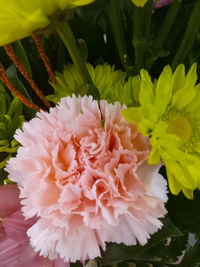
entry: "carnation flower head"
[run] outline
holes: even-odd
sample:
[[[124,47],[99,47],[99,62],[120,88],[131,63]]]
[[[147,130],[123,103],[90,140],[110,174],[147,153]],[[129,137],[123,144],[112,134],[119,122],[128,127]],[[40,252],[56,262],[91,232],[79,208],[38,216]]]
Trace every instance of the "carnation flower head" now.
[[[92,0],[34,0],[30,1],[24,0],[0,0],[0,46],[4,45],[31,35],[34,31],[45,28],[49,26],[51,22],[51,18],[54,17],[53,20],[55,20],[55,16],[59,16],[60,13],[67,15],[67,11],[76,7],[88,4],[94,1]]]
[[[124,243],[128,245],[134,245],[138,241],[143,246],[151,234],[155,233],[162,225],[159,219],[165,215],[166,211],[163,203],[167,200],[166,191],[166,182],[158,172],[160,165],[152,166],[147,165],[147,157],[149,153],[149,144],[147,138],[138,133],[135,126],[125,121],[121,114],[122,108],[120,103],[110,104],[102,99],[99,104],[90,96],[78,97],[74,96],[62,98],[60,103],[55,107],[50,109],[49,113],[41,111],[36,118],[24,124],[22,130],[18,130],[15,137],[23,145],[18,150],[16,157],[10,159],[6,169],[9,173],[9,178],[18,183],[22,200],[24,214],[27,219],[37,215],[38,220],[28,231],[32,246],[44,256],[54,259],[58,255],[66,261],[72,261],[90,259],[100,256],[100,247],[105,251],[106,242]]]
[[[149,138],[151,145],[151,152],[148,158],[149,164],[157,164],[161,158],[166,167],[170,191],[176,195],[182,190],[186,197],[193,198],[193,190],[200,187],[200,176],[199,172],[200,160],[200,115],[199,111],[200,107],[200,84],[196,84],[197,79],[196,64],[193,64],[186,76],[185,73],[185,67],[181,63],[177,68],[173,74],[170,66],[166,66],[157,81],[153,83],[147,71],[142,70],[140,74],[140,89],[138,93],[139,107],[132,107],[122,112],[125,119],[130,122],[138,124],[138,131]]]
[[[64,263],[64,261],[59,258],[54,261],[51,261],[47,258],[39,256],[39,253],[36,253],[31,246],[26,231],[37,221],[36,218],[25,220],[21,210],[21,206],[19,196],[19,190],[16,185],[2,185],[0,188],[0,266],[3,267],[42,267],[69,267],[69,263]]]

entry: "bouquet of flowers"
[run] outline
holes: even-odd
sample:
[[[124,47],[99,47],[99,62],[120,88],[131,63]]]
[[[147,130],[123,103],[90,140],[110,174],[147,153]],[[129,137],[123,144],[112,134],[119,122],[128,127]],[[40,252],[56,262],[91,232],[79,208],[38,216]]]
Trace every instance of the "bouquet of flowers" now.
[[[82,266],[93,267],[157,267],[178,265],[182,267],[200,267],[200,86],[198,72],[200,60],[200,0],[0,0],[0,187],[0,267],[78,267]]]

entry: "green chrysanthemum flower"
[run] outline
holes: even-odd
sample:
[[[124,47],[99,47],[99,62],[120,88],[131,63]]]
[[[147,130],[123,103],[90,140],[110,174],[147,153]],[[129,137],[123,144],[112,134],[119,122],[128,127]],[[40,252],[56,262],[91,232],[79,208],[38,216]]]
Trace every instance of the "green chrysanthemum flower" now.
[[[107,64],[99,65],[95,68],[90,64],[88,63],[86,66],[93,82],[95,87],[99,89],[100,96],[102,99],[106,99],[111,102],[116,100],[120,101],[120,95],[122,98],[121,90],[115,90],[114,88],[115,86],[119,89],[119,88],[123,90],[123,86],[126,76],[126,74],[120,70],[115,71],[114,67]],[[52,102],[57,103],[62,97],[71,96],[73,93],[77,95],[85,95],[87,91],[86,85],[82,79],[77,66],[73,65],[67,65],[64,69],[63,74],[57,72],[56,75],[57,84],[52,84],[55,90],[55,94],[45,97]]]
[[[34,31],[48,27],[50,24],[52,19],[55,20],[54,16],[59,16],[60,12],[64,16],[65,12],[69,9],[88,4],[95,0],[30,0],[32,1],[24,0],[0,0],[0,46],[4,45],[17,40],[31,35]]]
[[[186,197],[193,199],[193,190],[200,187],[200,174],[199,170],[200,162],[200,84],[195,85],[197,81],[196,63],[190,69],[186,76],[184,65],[179,65],[173,74],[169,66],[165,67],[158,80],[153,83],[147,71],[142,70],[140,80],[140,88],[138,96],[140,107],[132,107],[123,111],[123,116],[127,121],[138,124],[138,128],[139,132],[148,137],[152,147],[148,160],[150,164],[157,164],[161,159],[166,167],[170,191],[176,195],[182,190]]]

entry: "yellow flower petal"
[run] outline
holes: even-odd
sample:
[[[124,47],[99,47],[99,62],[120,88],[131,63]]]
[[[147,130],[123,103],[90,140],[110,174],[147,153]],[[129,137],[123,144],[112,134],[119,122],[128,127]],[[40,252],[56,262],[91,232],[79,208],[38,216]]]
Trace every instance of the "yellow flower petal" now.
[[[169,66],[166,66],[163,71],[159,78],[156,86],[156,90],[155,101],[154,103],[157,109],[157,110],[159,116],[162,115],[170,101],[171,100],[172,92],[173,85],[172,72]]]
[[[169,169],[167,169],[167,176],[168,180],[169,188],[172,194],[177,195],[178,195],[178,194],[181,190],[181,184],[177,181],[175,177],[172,173],[172,172],[169,171]]]
[[[34,0],[30,1],[24,0],[0,0],[0,46],[4,45],[17,40],[31,35],[35,31],[47,27],[51,23],[50,18],[54,13],[73,8],[93,2],[95,0]]]
[[[147,1],[148,0],[132,0],[133,4],[139,7],[143,7],[144,5]]]
[[[151,150],[151,151],[148,157],[148,162],[150,165],[154,165],[158,163],[160,160],[160,152],[158,148],[154,148],[152,149]]]
[[[122,110],[122,114],[126,121],[127,121],[131,123],[136,124],[140,121],[141,121],[142,116],[141,111],[140,109],[133,107],[128,109]]]

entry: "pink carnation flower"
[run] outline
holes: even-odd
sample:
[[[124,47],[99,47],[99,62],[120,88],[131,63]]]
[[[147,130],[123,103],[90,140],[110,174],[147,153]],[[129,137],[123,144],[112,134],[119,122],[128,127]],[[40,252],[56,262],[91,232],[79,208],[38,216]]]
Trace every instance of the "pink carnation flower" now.
[[[26,235],[26,231],[36,222],[36,218],[32,218],[27,220],[26,221],[20,209],[21,207],[19,197],[19,189],[14,185],[4,185],[0,187],[0,266],[3,267],[63,267],[67,267],[70,265],[63,262],[63,260],[59,259],[55,261],[51,261],[47,258],[42,257],[34,251],[30,244],[28,236]]]
[[[148,166],[147,159],[149,152],[149,145],[148,140],[137,132],[135,125],[130,124],[124,120],[121,114],[121,103],[109,104],[104,100],[100,100],[100,105],[90,97],[64,97],[56,108],[51,108],[49,113],[42,112],[38,113],[36,118],[23,125],[23,130],[18,130],[15,137],[23,146],[19,148],[16,158],[11,158],[6,169],[10,173],[9,178],[18,183],[21,193],[24,214],[28,219],[36,215],[40,218],[27,232],[35,251],[40,251],[40,255],[47,256],[51,259],[55,259],[58,255],[66,261],[84,260],[88,258],[92,259],[100,255],[100,245],[104,251],[108,241],[130,245],[136,244],[136,239],[143,246],[151,234],[155,233],[162,225],[159,219],[165,215],[166,211],[163,203],[167,200],[166,191],[166,182],[158,173],[159,166]]]

